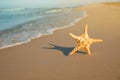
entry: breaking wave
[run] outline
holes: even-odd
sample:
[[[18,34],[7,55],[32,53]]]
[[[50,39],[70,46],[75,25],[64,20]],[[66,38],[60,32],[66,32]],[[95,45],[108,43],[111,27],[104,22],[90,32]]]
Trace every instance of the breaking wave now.
[[[8,25],[8,27],[6,27],[0,26],[0,47],[1,49],[4,48],[16,45],[30,41],[32,38],[39,37],[42,35],[51,34],[54,30],[62,28],[68,27],[75,24],[78,21],[87,16],[87,13],[84,11],[73,11],[70,7],[69,9],[67,8],[63,8],[61,9],[30,9],[30,12],[31,10],[33,14],[31,16],[25,15],[17,16],[13,16],[15,17],[13,21],[11,18],[11,20],[12,26]],[[14,22],[18,24],[15,24],[13,26],[13,22],[16,21]],[[20,22],[22,20],[24,22]],[[21,20],[19,19],[21,18]],[[18,18],[18,22],[17,20]]]

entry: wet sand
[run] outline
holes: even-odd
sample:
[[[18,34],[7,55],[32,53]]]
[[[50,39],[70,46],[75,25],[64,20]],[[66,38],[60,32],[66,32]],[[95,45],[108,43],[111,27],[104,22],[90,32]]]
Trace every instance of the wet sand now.
[[[54,33],[50,35],[45,35],[39,38],[34,39],[27,43],[16,46],[3,49],[0,50],[0,80],[120,80],[120,28],[120,3],[105,3],[103,4],[98,4],[90,5],[82,7],[78,7],[73,10],[77,11],[79,10],[83,10],[87,11],[88,16],[75,24],[76,25],[67,28],[61,29],[54,31]],[[91,46],[91,49],[92,55],[88,55],[81,53],[77,52],[77,53],[71,56],[68,56],[68,54],[75,46],[75,41],[70,37],[68,33],[71,32],[76,35],[79,35],[83,33],[84,28],[87,23],[88,25],[88,33],[91,38],[96,38],[103,39],[103,43],[96,43]]]

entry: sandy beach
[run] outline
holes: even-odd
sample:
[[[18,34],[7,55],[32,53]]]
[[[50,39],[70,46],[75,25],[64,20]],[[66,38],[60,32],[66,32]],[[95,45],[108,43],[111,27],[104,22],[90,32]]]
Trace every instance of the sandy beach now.
[[[95,4],[81,7],[77,7],[73,9],[75,10],[73,11],[84,10],[87,12],[88,16],[78,22],[74,25],[70,27],[54,31],[54,33],[49,35],[45,35],[41,37],[34,39],[27,43],[7,48],[3,49],[0,49],[0,80],[120,80],[120,28],[120,3],[102,3],[100,4]],[[81,35],[83,32],[84,28],[87,23],[88,25],[88,33],[91,38],[94,38],[103,39],[103,43],[96,43],[92,45],[90,49],[91,49],[92,55],[88,55],[81,53],[77,52],[77,53],[71,56],[68,56],[68,54],[75,46],[75,42],[69,35],[70,32],[76,35]]]

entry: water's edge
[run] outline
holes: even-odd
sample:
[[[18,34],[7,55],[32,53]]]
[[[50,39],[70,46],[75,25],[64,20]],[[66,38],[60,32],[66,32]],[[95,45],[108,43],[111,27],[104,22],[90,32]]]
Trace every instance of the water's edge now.
[[[21,42],[14,43],[14,44],[1,47],[0,48],[1,49],[3,49],[15,46],[19,45],[30,42],[32,39],[38,38],[46,35],[50,35],[54,33],[54,31],[66,28],[71,27],[81,20],[87,16],[89,15],[84,15],[86,16],[81,17],[75,21],[66,26],[65,26],[58,28],[54,28],[48,31],[48,33],[44,34],[38,34],[37,36],[33,37],[32,37],[29,39],[25,41]]]

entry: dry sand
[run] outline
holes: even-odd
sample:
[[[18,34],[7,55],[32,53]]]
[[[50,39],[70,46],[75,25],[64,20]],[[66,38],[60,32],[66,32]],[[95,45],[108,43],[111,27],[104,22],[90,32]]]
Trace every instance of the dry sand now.
[[[88,16],[74,25],[68,28],[66,28],[54,31],[54,33],[50,35],[46,35],[39,38],[34,39],[30,42],[20,45],[0,50],[0,80],[120,80],[120,3],[112,3],[108,4],[100,4],[90,5],[82,7],[76,8],[74,9],[75,11],[80,10],[86,10],[88,14]],[[69,31],[77,35],[80,35],[83,31],[84,27],[86,23],[89,25],[88,29],[90,37],[95,38],[99,38],[104,40],[104,42],[100,43],[92,44],[91,49],[92,55],[90,56],[87,55],[79,52],[72,56],[67,56],[68,53],[72,50],[75,45],[75,41],[68,35]]]

